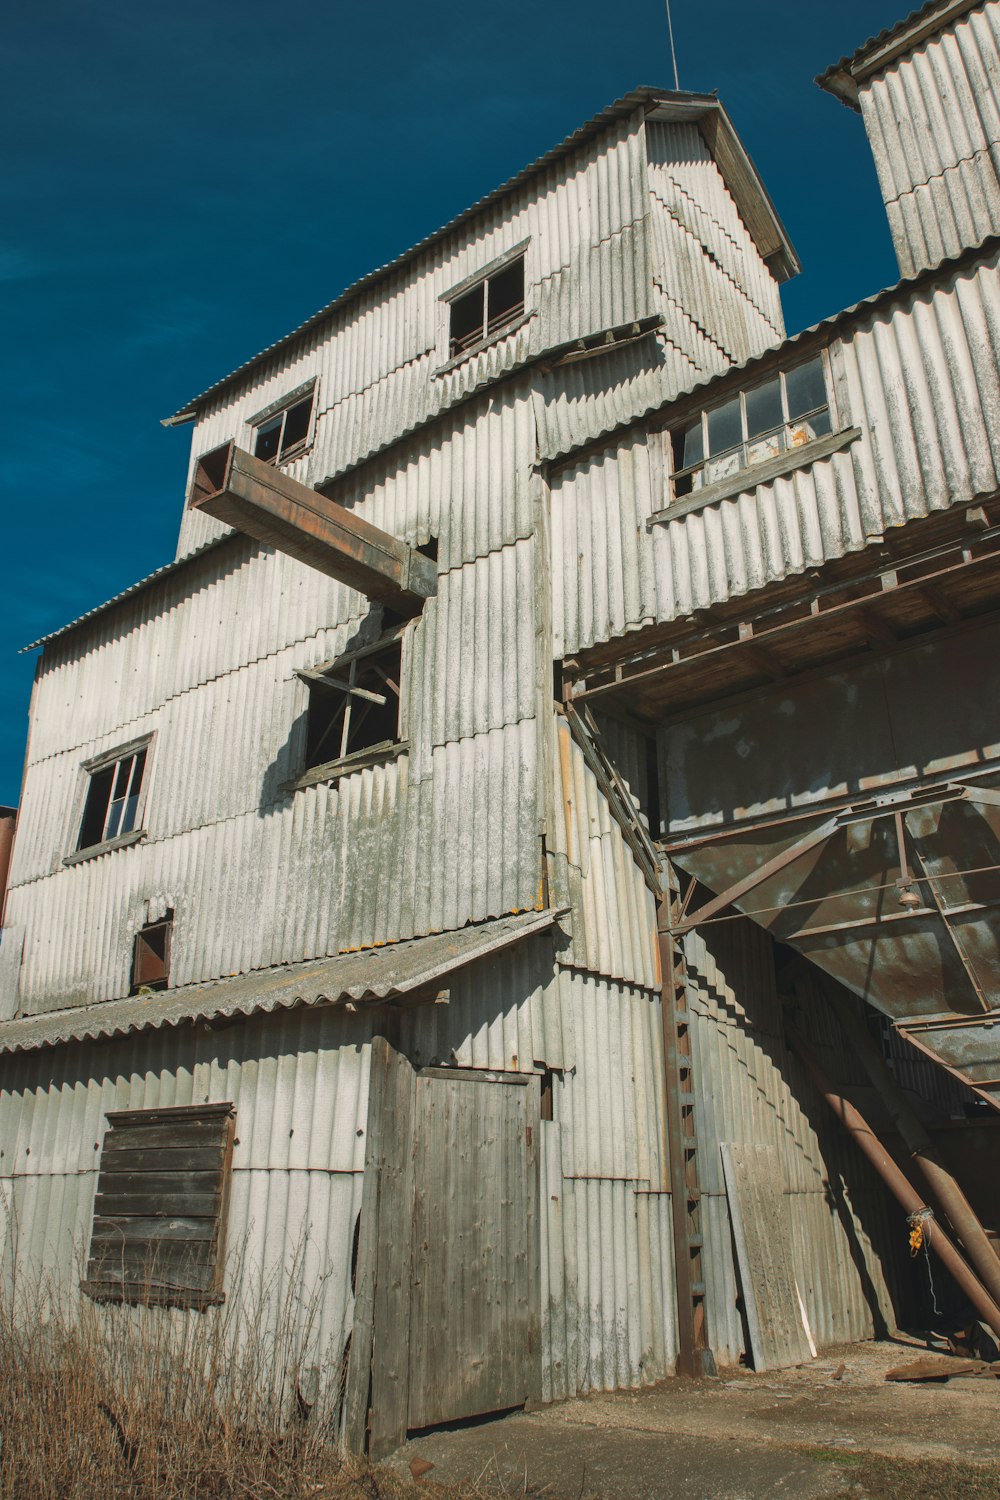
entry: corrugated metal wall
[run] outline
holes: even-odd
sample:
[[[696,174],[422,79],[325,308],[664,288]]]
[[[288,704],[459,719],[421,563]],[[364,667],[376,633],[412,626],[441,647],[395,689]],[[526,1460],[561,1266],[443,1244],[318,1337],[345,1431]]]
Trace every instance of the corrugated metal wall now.
[[[294,671],[333,658],[364,628],[367,600],[304,566],[237,538],[48,649],[40,676],[7,920],[26,931],[19,1000],[34,1011],[127,994],[132,939],[152,901],[175,908],[172,981],[181,984],[439,930],[537,905],[540,899],[540,782],[536,693],[552,672],[538,646],[538,579],[530,470],[534,444],[530,402],[501,399],[477,411],[469,409],[374,491],[365,509],[372,519],[414,539],[439,534],[440,586],[404,639],[401,729],[410,751],[391,763],[292,794],[281,791],[302,766],[308,693]],[[145,733],[152,733],[144,843],[65,869],[61,859],[75,848],[86,783],[83,761]]]
[[[234,394],[226,392],[194,428],[192,458],[234,437],[245,446],[251,440],[246,423],[261,409],[310,378],[318,377],[318,416],[313,451],[288,468],[297,478],[316,485],[352,467],[544,348],[646,315],[653,309],[645,237],[647,199],[641,114],[614,122],[601,134],[451,237],[332,316],[331,322],[254,370]],[[528,321],[504,340],[448,371],[448,311],[440,297],[525,239]],[[185,514],[177,554],[182,555],[223,528],[206,516]]]
[[[926,268],[1000,230],[1000,4],[989,0],[860,86],[860,104],[875,161],[902,275]]]
[[[266,1305],[275,1319],[295,1274],[301,1275],[301,1317],[314,1299],[319,1303],[313,1350],[335,1380],[353,1314],[350,1280],[351,1247],[364,1170],[371,1015],[320,1007],[267,1016],[215,1031],[191,1027],[112,1043],[5,1057],[0,1064],[0,1253],[8,1293],[14,1273],[29,1281],[41,1270],[72,1300],[86,1254],[106,1110],[231,1100],[237,1108],[227,1291],[252,1298],[262,1277],[271,1290]],[[537,1065],[556,1069],[554,1121],[543,1124],[543,1361],[546,1396],[645,1383],[669,1373],[675,1356],[668,1199],[663,1193],[658,1001],[639,990],[553,969],[551,940],[546,935],[452,977],[450,1003],[404,1012],[404,1047],[416,1061],[530,1071]]]
[[[692,1046],[696,1083],[695,1122],[705,1250],[708,1338],[720,1362],[735,1363],[746,1347],[737,1302],[731,1231],[720,1150],[722,1142],[773,1144],[781,1154],[790,1201],[795,1271],[816,1343],[828,1345],[871,1337],[877,1328],[895,1324],[886,1273],[892,1262],[885,1191],[856,1151],[829,1128],[828,1107],[817,1097],[785,1044],[770,939],[750,922],[740,919],[693,932],[685,939]],[[830,1012],[818,991],[807,1021],[812,1042],[833,1060],[832,1073],[841,1080],[852,1067]]]
[[[859,426],[862,435],[846,451],[646,532],[646,518],[669,503],[667,442],[661,433],[633,430],[608,447],[554,473],[551,482],[554,653],[560,657],[645,624],[673,619],[759,588],[879,540],[891,527],[994,491],[1000,486],[1000,328],[996,252],[979,263],[950,272],[936,288],[875,308],[845,335],[831,339],[829,354],[839,427]],[[790,348],[788,367],[798,361]]]

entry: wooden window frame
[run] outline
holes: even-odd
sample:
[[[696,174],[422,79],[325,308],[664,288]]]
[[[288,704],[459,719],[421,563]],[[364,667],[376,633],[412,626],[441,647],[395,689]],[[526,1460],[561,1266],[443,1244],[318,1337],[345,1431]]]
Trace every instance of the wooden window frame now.
[[[278,467],[299,457],[309,451],[313,443],[315,432],[318,381],[314,379],[301,385],[270,404],[247,421],[251,432],[250,451],[262,461]],[[306,434],[300,439],[285,447],[284,442],[284,427],[288,413],[307,399],[311,402]],[[263,457],[255,451],[262,431],[272,425],[276,419],[280,419],[278,446],[273,457]]]
[[[671,453],[671,495],[678,513],[756,486],[765,472],[769,479],[801,466],[804,457],[816,457],[838,437],[836,427],[837,417],[826,350],[821,350],[786,368],[771,371],[763,378],[722,396],[719,400],[692,414],[668,434]],[[793,418],[789,414],[787,377],[813,363],[820,365],[826,401]],[[747,398],[777,380],[779,390],[782,422],[750,437],[747,410]],[[739,401],[740,441],[713,454],[709,450],[709,425],[712,415]],[[685,466],[677,466],[677,443],[698,423],[701,429],[701,458]],[[738,457],[737,466],[729,473],[707,480],[698,487],[692,481],[729,457]],[[778,451],[750,459],[749,450],[780,438]],[[816,421],[827,426],[818,433],[811,430]]]
[[[201,1309],[224,1303],[225,1244],[235,1133],[235,1107],[229,1102],[169,1108],[107,1112],[108,1129],[103,1140],[86,1274],[80,1288],[97,1302]]]
[[[385,631],[371,643],[310,669],[300,669],[295,674],[307,687],[311,696],[313,692],[340,693],[344,701],[340,719],[338,755],[306,767],[307,745],[302,748],[302,773],[287,789],[293,790],[331,780],[366,766],[394,758],[409,747],[402,736],[402,678],[405,625],[399,625]],[[359,671],[371,657],[398,646],[400,655],[399,681],[394,681],[382,672],[386,687],[395,694],[397,701],[396,735],[353,751],[349,749],[352,717],[358,711],[355,705],[373,697],[372,690],[356,685]],[[339,722],[335,719],[330,728],[336,728]]]
[[[527,318],[527,253],[529,241],[525,240],[448,291],[442,298],[447,314],[446,341],[447,359],[440,373],[450,370],[478,352],[507,336]],[[524,286],[520,304],[511,308],[501,321],[491,325],[489,315],[489,284],[507,272],[518,262],[521,262]],[[478,337],[468,336],[466,342],[457,342],[451,331],[452,316],[454,305],[476,291],[481,291],[483,308],[482,320]]]
[[[72,864],[136,842],[145,837],[144,825],[151,771],[153,735],[148,734],[83,762],[81,769],[83,776],[82,794],[79,798],[76,815],[76,845],[62,863]],[[130,828],[108,835],[109,820],[114,802],[113,795],[109,795],[102,826],[102,837],[95,842],[83,843],[84,827],[95,777],[111,768],[116,768],[109,792],[113,794],[117,777],[117,767],[129,759],[133,762],[127,793],[131,791],[131,778],[134,774],[134,764],[140,753],[143,757],[143,766]]]

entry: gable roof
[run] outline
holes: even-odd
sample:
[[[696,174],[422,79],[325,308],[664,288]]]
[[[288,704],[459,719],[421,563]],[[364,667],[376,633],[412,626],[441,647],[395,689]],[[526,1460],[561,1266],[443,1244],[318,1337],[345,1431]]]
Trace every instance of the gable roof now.
[[[870,38],[852,54],[844,57],[816,77],[816,83],[852,109],[859,111],[859,83],[883,69],[900,56],[910,51],[971,10],[983,5],[986,0],[931,0],[891,27]]]
[[[229,372],[162,421],[170,427],[195,420],[201,407],[264,360],[330,319],[337,311],[406,265],[558,161],[605,131],[610,125],[639,111],[650,118],[671,121],[690,121],[698,124],[754,241],[779,282],[789,279],[802,267],[764,184],[716,95],[665,90],[642,86],[622,96],[575,130],[567,138],[439,228],[390,261],[359,278],[294,329]]]

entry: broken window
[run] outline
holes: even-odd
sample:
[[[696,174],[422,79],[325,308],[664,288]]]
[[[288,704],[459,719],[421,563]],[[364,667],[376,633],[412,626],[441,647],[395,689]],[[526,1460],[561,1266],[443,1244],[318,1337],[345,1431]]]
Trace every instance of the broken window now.
[[[89,781],[77,849],[82,850],[104,843],[132,832],[139,826],[148,746],[148,741],[140,746],[88,764]]]
[[[488,274],[450,301],[449,352],[452,358],[465,354],[499,334],[523,315],[525,304],[525,275],[523,253]]]
[[[167,988],[169,981],[170,953],[173,919],[173,912],[169,911],[160,921],[145,924],[135,936],[133,951],[132,976],[130,993],[134,995],[146,990],[159,990]]]
[[[677,500],[753,466],[800,447],[833,430],[822,354],[788,372],[783,371],[705,411],[671,433],[674,495]]]
[[[315,390],[311,389],[304,395],[300,395],[276,410],[270,409],[264,419],[255,420],[254,455],[264,461],[277,464],[296,456],[306,448],[310,433]]]
[[[110,1113],[101,1155],[88,1262],[82,1290],[99,1301],[199,1308],[223,1302],[224,1240],[235,1125],[233,1105],[228,1103]]]
[[[399,743],[399,715],[402,626],[388,631],[374,644],[343,656],[328,665],[298,673],[310,689],[307,716],[305,771],[363,753],[387,750]]]

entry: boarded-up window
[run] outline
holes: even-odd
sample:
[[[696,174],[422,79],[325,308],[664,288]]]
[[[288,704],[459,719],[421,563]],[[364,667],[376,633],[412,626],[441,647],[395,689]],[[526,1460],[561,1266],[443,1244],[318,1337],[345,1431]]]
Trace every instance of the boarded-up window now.
[[[109,1113],[98,1182],[89,1260],[83,1290],[98,1300],[202,1308],[224,1301],[223,1282],[226,1220],[235,1124],[234,1108],[229,1102],[198,1106]]]

